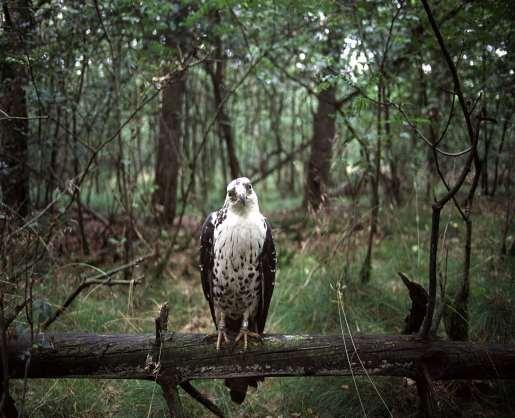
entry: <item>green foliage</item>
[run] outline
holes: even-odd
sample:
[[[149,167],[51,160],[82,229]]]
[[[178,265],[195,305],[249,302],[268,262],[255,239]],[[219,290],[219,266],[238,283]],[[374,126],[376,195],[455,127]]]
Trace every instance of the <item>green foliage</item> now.
[[[279,270],[267,327],[269,332],[326,334],[399,333],[410,306],[408,295],[396,273],[404,270],[413,280],[425,282],[430,217],[427,208],[415,208],[410,205],[399,209],[397,216],[383,215],[381,224],[384,237],[377,245],[371,282],[366,288],[359,285],[361,250],[346,246],[346,241],[340,241],[347,227],[346,221],[337,217],[328,217],[323,221],[305,219],[301,213],[272,217],[279,253]],[[157,304],[167,300],[172,308],[171,329],[211,332],[212,326],[197,274],[172,277],[165,270],[162,277],[132,290],[121,288],[97,288],[82,295],[53,327],[54,331],[71,329],[88,332],[153,332],[153,320]],[[230,416],[258,416],[282,414],[292,416],[355,416],[360,414],[361,408],[352,377],[334,378],[269,378],[255,391],[251,391],[241,409],[232,404],[222,382],[193,382],[199,389],[207,393]],[[117,417],[142,416],[162,416],[167,410],[158,385],[151,382],[78,380],[29,382],[27,410],[30,416],[42,417],[54,410],[54,416],[71,416],[78,417],[111,415]],[[505,342],[514,340],[512,307],[514,291],[512,278],[513,260],[507,257],[482,263],[484,252],[494,250],[497,240],[475,241],[473,265],[478,266],[472,274],[471,339]],[[373,377],[372,381],[390,409],[398,412],[398,416],[410,416],[416,404],[415,387],[407,387],[398,379]],[[456,244],[448,260],[449,293],[458,281],[461,267],[461,254],[457,245],[461,232],[458,215],[451,211],[442,217],[450,222],[446,238]],[[356,384],[369,416],[386,416],[386,409],[367,377],[356,377]],[[493,238],[500,225],[487,214],[477,215],[477,235]],[[51,293],[50,303],[59,304],[74,285],[63,283]],[[204,410],[182,392],[181,399],[191,416],[204,416]],[[342,257],[348,251],[357,251],[358,258],[346,266]],[[298,239],[307,239],[311,243],[299,252]],[[334,257],[334,240],[340,243],[335,248],[340,257]],[[34,290],[49,295],[49,291],[43,287]],[[322,235],[318,238],[312,233],[318,228]],[[173,262],[174,270],[179,271],[179,265]],[[21,392],[21,383],[15,389]]]
[[[10,271],[1,272],[1,287],[13,277],[34,277],[32,316],[35,328],[58,307],[92,265],[106,267],[156,244],[170,252],[171,258],[147,269],[144,285],[133,288],[92,288],[82,294],[53,326],[53,331],[116,332],[152,332],[155,307],[165,300],[173,307],[172,328],[186,332],[211,332],[211,319],[198,282],[196,237],[201,218],[222,204],[230,174],[227,147],[216,121],[219,111],[214,99],[212,69],[222,60],[224,105],[242,175],[256,179],[262,211],[272,220],[279,253],[279,271],[268,323],[269,331],[289,333],[400,333],[410,302],[397,273],[401,271],[426,286],[431,200],[447,191],[437,177],[430,150],[416,135],[398,106],[427,138],[437,139],[446,127],[454,95],[449,73],[419,1],[398,2],[285,0],[267,1],[204,0],[156,1],[114,0],[110,2],[33,2],[37,27],[22,50],[8,49],[8,36],[0,36],[0,72],[2,92],[10,80],[3,72],[12,63],[24,65],[30,82],[25,87],[29,120],[28,164],[36,219],[26,227],[35,234],[25,242],[30,250],[44,242],[46,254],[33,263],[15,244],[8,253]],[[514,342],[514,258],[498,256],[505,215],[500,203],[510,200],[509,179],[513,163],[512,117],[514,105],[513,5],[501,0],[489,2],[440,1],[434,12],[460,77],[468,105],[475,103],[474,124],[482,117],[479,156],[492,184],[494,167],[500,180],[495,198],[479,198],[480,207],[473,206],[473,239],[470,305],[470,333],[472,340]],[[79,380],[28,382],[26,415],[37,417],[164,416],[167,410],[158,386],[151,382]],[[231,416],[359,416],[362,410],[352,378],[268,378],[240,409],[232,404],[222,382],[194,382]],[[175,247],[171,248],[176,226],[155,225],[159,209],[155,203],[156,144],[167,115],[162,109],[163,91],[179,72],[186,78],[186,92],[182,108],[178,208],[185,214]],[[338,107],[332,152],[329,210],[309,218],[302,207],[306,173],[318,93],[334,85],[338,101],[358,90],[360,94]],[[463,222],[451,203],[443,211],[438,272],[446,280],[444,304],[450,309],[463,274]],[[112,229],[105,229],[105,246],[82,255],[77,206],[64,191],[80,192],[81,204],[110,220]],[[368,188],[376,167],[380,168],[380,222],[373,253],[370,284],[361,286],[359,276],[369,225]],[[396,417],[414,415],[415,389],[397,379],[372,379]],[[463,117],[456,100],[446,135],[439,148],[453,152],[468,147]],[[356,382],[369,416],[386,416],[386,410],[369,380],[359,377]],[[448,181],[453,185],[465,156],[455,159],[440,156],[439,164]],[[397,179],[406,205],[399,208],[390,201],[390,187]],[[205,411],[185,395],[181,397],[191,416],[205,416]],[[471,401],[462,408],[454,405],[448,409],[473,417],[475,404]],[[20,334],[31,329],[22,314],[14,327]],[[354,194],[337,192],[358,183],[362,188]],[[86,214],[86,237],[95,244],[88,226],[94,216]],[[381,82],[385,89],[385,103],[376,103]],[[497,406],[502,388],[496,388],[491,402]],[[18,400],[23,391],[21,382],[14,383]],[[378,109],[382,109],[382,130],[378,132]],[[0,35],[6,34],[3,8]],[[18,293],[27,291],[23,280],[19,280]],[[507,226],[509,244],[513,238],[513,226]],[[87,166],[89,170],[82,183],[77,184]],[[477,409],[486,408],[479,399]]]

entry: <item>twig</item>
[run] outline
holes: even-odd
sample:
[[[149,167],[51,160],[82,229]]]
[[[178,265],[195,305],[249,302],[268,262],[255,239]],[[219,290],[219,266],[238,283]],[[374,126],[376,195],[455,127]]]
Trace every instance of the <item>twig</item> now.
[[[70,295],[63,304],[55,311],[53,315],[42,324],[41,329],[46,330],[67,308],[81,292],[84,289],[93,285],[104,285],[108,286],[119,285],[129,285],[142,283],[141,277],[133,280],[111,280],[110,277],[122,271],[129,269],[154,256],[154,252],[143,256],[139,257],[126,264],[115,268],[107,272],[102,272],[84,280]]]
[[[9,367],[7,351],[7,326],[5,325],[4,310],[4,295],[2,292],[0,295],[0,355],[1,359],[2,373],[0,387],[0,413],[2,417],[4,414],[4,409],[7,409],[10,397],[9,392]]]
[[[113,47],[112,42],[110,38],[107,30],[104,23],[100,9],[98,4],[98,0],[94,0],[93,2],[95,7],[96,13],[101,26],[109,46],[111,54],[111,57],[114,63],[116,61]]]
[[[446,188],[447,191],[450,191],[451,188],[448,183],[443,173],[442,173],[439,161],[438,156],[435,151],[435,148],[433,148],[433,155],[436,169],[438,176],[439,174],[440,179]],[[453,203],[454,201],[455,206],[461,215],[463,219],[466,219],[466,216],[461,207],[454,194],[452,197]]]
[[[156,334],[155,345],[160,346],[162,342],[161,337],[163,333],[167,332],[168,328],[168,322],[169,310],[168,303],[163,303],[160,307],[158,316],[155,319],[155,330]]]
[[[396,21],[404,7],[403,1],[399,1],[399,7],[397,7],[395,12],[390,23],[388,33],[383,52],[381,59],[380,66],[379,64],[380,73],[383,74],[386,61],[389,50],[391,44],[393,32],[393,28]]]
[[[312,144],[308,140],[307,142],[302,143],[296,148],[292,151],[288,153],[285,157],[278,162],[272,167],[267,170],[262,174],[258,177],[255,177],[255,174],[251,174],[250,177],[252,180],[252,184],[256,184],[264,180],[272,173],[280,168],[284,165],[291,161],[295,156],[297,154],[302,152]]]
[[[460,79],[458,75],[456,67],[450,55],[443,39],[443,37],[436,22],[427,0],[421,0],[429,21],[437,40],[452,77],[455,92],[458,97],[461,108],[465,118],[469,138],[472,143],[472,138],[474,138],[474,132],[470,117],[471,113],[468,109],[463,93]]]
[[[460,151],[454,153],[441,150],[436,145],[440,143],[444,135],[443,134],[436,143],[432,143],[423,133],[419,131],[415,124],[413,124],[401,106],[397,104],[392,102],[388,102],[389,105],[391,105],[399,111],[405,120],[408,124],[421,139],[430,147],[436,152],[442,155],[449,157],[458,157],[466,154],[472,150],[471,146],[464,150]],[[451,119],[450,116],[443,133],[445,134],[449,125]]]
[[[183,410],[176,384],[173,380],[160,378],[158,382],[162,389],[164,398],[165,398],[169,410],[170,418],[181,418],[186,417]]]
[[[437,40],[452,77],[454,86],[454,91],[458,97],[460,106],[465,119],[470,146],[470,153],[457,181],[453,187],[439,200],[432,205],[432,222],[430,248],[428,299],[427,309],[421,333],[422,337],[426,338],[430,333],[436,301],[437,273],[437,261],[439,233],[440,212],[447,202],[454,197],[464,183],[465,179],[469,172],[473,161],[477,167],[478,162],[477,147],[479,136],[475,134],[470,117],[471,113],[468,108],[462,91],[461,82],[454,63],[451,58],[427,0],[421,0],[429,21]]]
[[[105,217],[82,202],[80,202],[81,207],[83,211],[87,213],[92,217],[98,221],[103,224],[106,229],[110,229],[111,227],[110,223]]]
[[[454,115],[455,98],[455,94],[453,92],[452,97],[451,107],[450,109],[448,118],[445,126],[437,141],[435,142],[435,146],[439,145],[439,144],[444,138],[445,137],[449,127],[452,119]]]
[[[153,369],[157,372],[156,381],[162,386],[163,394],[166,400],[172,417],[180,416],[180,403],[176,387],[176,383],[168,377],[163,376],[159,376],[160,364],[160,353],[153,361]],[[162,335],[168,331],[168,325],[169,307],[167,302],[160,306],[159,312],[155,320],[155,341],[154,345],[159,348],[159,354],[161,351],[163,342]],[[179,383],[183,390],[191,396],[195,400],[200,403],[216,415],[220,417],[224,416],[222,411],[212,402],[201,393],[188,381]]]
[[[98,280],[103,278],[107,278],[115,274],[136,266],[140,264],[148,259],[155,257],[155,253],[153,252],[142,256],[138,257],[128,263],[124,264],[106,272],[102,272],[90,277],[88,280]]]
[[[270,63],[281,72],[284,76],[302,87],[306,90],[309,95],[314,96],[319,96],[315,90],[307,83],[291,74],[290,72],[278,63],[272,55],[268,53],[265,53],[265,56]],[[329,104],[333,105],[338,110],[357,96],[363,94],[361,90],[358,87],[354,86],[354,90],[344,97],[340,99],[333,101],[325,101]]]
[[[9,235],[7,236],[7,240],[10,240],[14,235],[18,234],[26,228],[29,227],[37,222],[37,220],[41,217],[48,211],[60,200],[64,193],[65,192],[61,192],[42,210],[36,215],[14,231]]]
[[[109,144],[117,138],[121,132],[143,108],[157,97],[158,97],[162,90],[162,86],[161,88],[156,88],[154,92],[145,96],[142,100],[125,120],[124,122],[120,124],[113,134],[98,145],[92,152],[80,176],[74,186],[74,190],[69,203],[65,208],[64,212],[66,212],[71,206],[75,200],[76,195],[80,192],[80,187],[85,179],[98,154]],[[176,71],[176,74],[183,74],[188,68],[198,64],[198,62],[191,63],[187,61],[192,57],[189,55]],[[178,77],[168,77],[165,83],[173,83]]]
[[[1,109],[0,110],[0,121],[5,120],[21,120],[48,119],[48,116],[32,116],[28,117],[16,116],[12,116],[10,115],[6,112]]]
[[[25,308],[28,303],[33,301],[29,298],[28,298],[18,305],[15,306],[12,313],[8,316],[4,318],[4,321],[3,326],[7,329],[11,323],[15,320],[19,313]]]
[[[187,206],[186,203],[193,187],[196,173],[195,169],[197,162],[200,157],[203,150],[206,145],[209,138],[209,134],[225,104],[234,94],[243,83],[252,71],[262,59],[265,55],[260,55],[251,63],[241,78],[236,83],[230,91],[225,95],[220,103],[219,103],[214,115],[209,122],[203,134],[202,139],[198,147],[195,151],[191,162],[189,166],[191,172],[183,199],[184,204],[182,206],[178,219],[174,234],[161,262],[162,268],[167,264],[177,240]]]
[[[217,416],[223,418],[224,416],[223,412],[212,402],[201,393],[188,381],[180,384],[181,388],[187,393],[194,399],[203,405]]]
[[[104,285],[108,286],[119,285],[127,285],[140,284],[142,281],[142,277],[132,280],[111,280],[108,276],[105,280],[93,279],[87,279],[77,287],[61,306],[56,310],[52,316],[44,322],[41,326],[42,330],[46,330],[67,308],[83,290],[93,285]]]

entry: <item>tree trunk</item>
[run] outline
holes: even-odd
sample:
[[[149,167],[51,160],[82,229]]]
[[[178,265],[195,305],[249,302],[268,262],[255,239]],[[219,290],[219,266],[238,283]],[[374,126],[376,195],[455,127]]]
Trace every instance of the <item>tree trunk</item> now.
[[[15,213],[20,217],[24,217],[28,214],[30,206],[29,189],[29,173],[27,165],[28,153],[28,137],[29,133],[27,105],[25,89],[28,83],[27,71],[22,63],[23,57],[27,50],[30,33],[33,27],[32,6],[30,0],[9,0],[2,3],[4,16],[4,26],[6,53],[11,59],[3,59],[0,65],[0,108],[2,112],[0,116],[0,143],[2,148],[0,154],[0,179],[4,203]]]
[[[472,222],[469,218],[465,220],[466,226],[465,249],[465,253],[464,268],[461,285],[455,297],[451,307],[447,309],[448,313],[446,316],[445,325],[447,335],[451,340],[458,341],[467,341],[469,336],[469,319],[468,300],[470,289],[470,268],[471,250],[472,228]]]
[[[177,200],[178,178],[180,165],[181,123],[183,115],[183,102],[186,89],[186,76],[184,72],[174,76],[163,89],[162,94],[162,101],[159,122],[159,126],[155,174],[157,190],[154,197],[155,201],[160,207],[160,216],[162,221],[171,225],[175,217],[177,208]]]
[[[155,344],[155,335],[108,335],[48,333],[36,335],[32,345],[29,336],[20,336],[8,342],[9,373],[12,378],[23,378],[26,372],[29,378],[87,377],[92,378],[154,379],[157,365],[161,379],[167,376],[179,383],[192,379],[206,379],[253,376],[308,376],[351,375],[345,347],[353,347],[350,338],[341,336],[265,335],[262,342],[251,343],[246,353],[240,348],[225,348],[217,352],[213,340],[204,334],[189,334],[171,333],[161,335],[161,346]],[[414,336],[379,336],[363,335],[352,337],[357,351],[351,353],[351,366],[354,374],[364,375],[366,370],[369,375],[418,377],[420,368],[425,368],[432,380],[515,378],[515,344],[489,344],[421,339]],[[151,360],[160,358],[159,366]],[[25,363],[30,358],[30,365]]]
[[[225,100],[226,92],[224,80],[224,63],[219,62],[216,66],[215,74],[211,73],[215,99],[215,104],[218,114],[217,118],[220,136],[222,137],[226,145],[229,167],[232,179],[238,178],[241,174],[240,169],[240,165],[237,156],[234,137],[231,122],[226,110],[224,100]]]
[[[367,283],[370,279],[372,264],[372,255],[374,238],[377,232],[378,219],[379,215],[379,183],[381,171],[381,164],[383,125],[383,111],[381,103],[383,102],[385,85],[384,87],[384,78],[381,70],[378,86],[378,97],[377,118],[377,128],[376,148],[374,157],[374,173],[370,173],[371,200],[370,227],[367,246],[367,251],[360,273],[361,283]]]
[[[388,157],[390,172],[386,182],[387,186],[386,195],[392,197],[396,205],[398,206],[402,205],[401,183],[401,179],[399,176],[399,168],[400,155],[395,155],[392,139],[391,126],[390,109],[387,104],[384,109],[384,125],[386,144],[387,149],[385,153]],[[389,93],[388,89],[385,89],[385,103],[389,103]]]
[[[481,185],[482,193],[485,197],[489,195],[489,172],[488,174],[489,167],[488,162],[490,147],[492,137],[491,133],[489,136],[489,131],[487,127],[485,127],[484,132],[484,139],[483,143],[484,147],[482,165],[481,174]],[[492,132],[496,129],[492,127],[490,130]]]
[[[470,289],[470,274],[472,243],[472,209],[474,196],[482,174],[482,170],[481,161],[476,150],[474,157],[474,167],[475,171],[472,183],[465,201],[464,219],[466,226],[466,232],[464,254],[464,265],[461,286],[456,295],[454,302],[454,310],[450,313],[451,321],[448,331],[449,338],[456,340],[467,341],[469,334],[469,313],[468,304]],[[480,130],[480,122],[478,119],[475,130],[476,144],[479,140]],[[486,192],[488,192],[488,186],[486,186]]]
[[[510,113],[505,119],[503,125],[502,131],[501,138],[498,150],[496,154],[494,166],[494,175],[492,187],[491,191],[491,195],[494,196],[497,189],[499,169],[499,164],[500,158],[502,154],[505,141],[506,134],[511,122],[512,114]]]
[[[307,169],[305,200],[308,208],[317,211],[325,202],[330,179],[330,169],[332,154],[332,148],[336,132],[335,119],[336,107],[335,86],[331,85],[326,89],[317,94],[318,102],[318,107],[313,119],[313,135],[311,145],[311,153]]]
[[[219,134],[220,138],[224,141],[226,146],[231,178],[234,179],[240,177],[240,165],[237,156],[233,131],[230,118],[226,110],[227,93],[225,86],[225,56],[222,41],[219,36],[215,34],[214,36],[215,48],[214,61],[205,63],[212,82],[215,102],[215,110],[217,119]],[[221,19],[220,14],[216,12],[214,18],[215,23],[219,26]]]
[[[59,147],[61,115],[61,105],[57,105],[55,120],[55,128],[53,136],[51,140],[50,149],[51,147],[50,155],[50,159],[48,168],[49,178],[46,185],[45,205],[47,205],[52,201],[53,193],[55,188],[58,183],[57,170],[57,163]]]

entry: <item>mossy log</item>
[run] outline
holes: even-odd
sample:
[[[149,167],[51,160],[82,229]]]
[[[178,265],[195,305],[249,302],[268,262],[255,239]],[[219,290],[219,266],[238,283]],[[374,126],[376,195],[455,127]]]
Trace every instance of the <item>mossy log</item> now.
[[[9,375],[13,378],[54,378],[77,377],[92,378],[155,379],[157,375],[169,378],[178,383],[193,379],[206,379],[251,376],[333,376],[350,375],[349,358],[355,375],[364,374],[366,369],[369,375],[408,377],[416,379],[422,369],[428,372],[432,380],[515,378],[515,345],[488,344],[434,340],[424,340],[414,336],[387,336],[371,335],[355,336],[353,340],[339,336],[277,335],[267,335],[260,341],[251,342],[247,351],[243,351],[241,346],[227,345],[217,353],[213,339],[203,334],[165,333],[162,337],[161,346],[155,346],[155,335],[108,335],[65,333],[43,333],[37,335],[32,343],[28,337],[18,337],[8,342]]]

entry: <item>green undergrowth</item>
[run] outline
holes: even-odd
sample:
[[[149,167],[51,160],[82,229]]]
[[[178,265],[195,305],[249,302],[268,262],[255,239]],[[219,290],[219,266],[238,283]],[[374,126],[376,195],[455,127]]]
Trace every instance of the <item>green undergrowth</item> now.
[[[416,208],[405,207],[381,214],[380,234],[374,249],[371,281],[365,285],[360,283],[359,274],[366,241],[366,230],[357,233],[351,246],[337,240],[345,234],[345,218],[333,217],[322,223],[295,215],[295,219],[271,217],[276,229],[279,264],[277,280],[267,325],[269,333],[356,335],[360,333],[399,334],[410,307],[409,297],[397,273],[401,271],[426,287],[430,222],[430,213],[419,210],[418,221]],[[222,381],[195,381],[195,386],[205,393],[229,416],[354,417],[363,415],[363,407],[368,417],[388,417],[388,408],[396,416],[415,416],[417,399],[415,386],[404,378],[350,377],[268,378],[256,391],[250,390],[246,401],[241,407],[231,403]],[[171,308],[170,327],[181,332],[209,332],[213,330],[207,304],[204,300],[194,259],[188,274],[178,275],[178,261],[174,260],[162,275],[133,288],[93,288],[82,293],[69,310],[51,327],[55,331],[76,331],[106,333],[138,333],[153,332],[155,312],[159,304],[167,300]],[[28,382],[25,409],[29,417],[165,417],[167,412],[160,388],[152,382],[122,380],[51,379]],[[481,341],[513,342],[515,325],[513,309],[515,264],[512,258],[499,256],[500,219],[481,213],[476,215],[471,270],[470,323],[471,339]],[[440,271],[447,276],[447,300],[451,301],[460,279],[462,266],[464,226],[453,211],[442,215],[442,228],[449,251],[446,265],[440,263]],[[512,402],[504,395],[509,388],[493,382],[487,395],[482,392],[466,402],[447,394],[440,401],[456,416],[492,416],[483,411],[498,407],[500,417],[504,406]],[[53,272],[34,292],[46,296],[53,307],[61,303],[78,282],[57,280],[60,272]],[[207,412],[180,390],[182,402],[190,417],[207,417]],[[15,381],[15,399],[21,399],[22,383]],[[443,323],[438,333],[445,338]],[[195,250],[184,258],[195,258]],[[352,257],[347,257],[346,251],[352,251]]]

